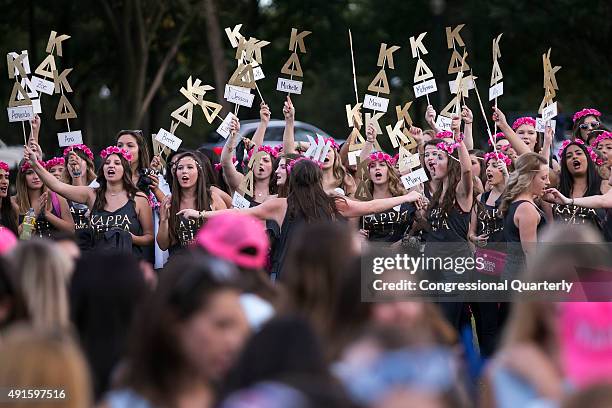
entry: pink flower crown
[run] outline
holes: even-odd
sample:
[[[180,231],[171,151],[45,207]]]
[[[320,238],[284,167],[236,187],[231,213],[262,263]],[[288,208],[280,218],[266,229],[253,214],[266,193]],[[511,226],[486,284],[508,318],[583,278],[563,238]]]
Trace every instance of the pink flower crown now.
[[[512,129],[514,130],[518,129],[521,126],[525,124],[529,125],[535,128],[536,126],[536,121],[534,118],[530,117],[520,117],[513,122]]]
[[[612,132],[607,131],[603,131],[591,144],[591,146],[595,148],[599,145],[599,143],[606,139],[612,139]]]
[[[60,165],[62,166],[65,165],[65,159],[62,157],[55,157],[51,159],[47,161],[46,160],[44,167],[48,170],[52,168],[53,167]]]
[[[579,139],[572,140],[565,140],[562,144],[558,152],[558,156],[561,161],[564,156],[564,151],[569,145],[574,144],[585,146],[587,151],[591,159],[595,164],[599,166],[603,164],[603,160],[597,154],[590,146],[586,146],[583,140]]]
[[[10,169],[8,164],[6,162],[0,161],[0,170],[4,170],[7,173],[9,173]]]
[[[332,137],[330,137],[324,139],[325,144],[328,142],[330,142],[331,149],[332,148],[336,150],[339,150],[340,148],[340,147]]]
[[[447,152],[450,155],[460,146],[464,138],[464,137],[463,133],[462,135],[461,133],[459,141],[451,143],[444,142],[440,142],[436,144],[436,147],[440,150]],[[437,134],[439,135],[446,132],[441,132]]]
[[[274,158],[277,158],[279,153],[278,152],[275,148],[266,145],[262,145],[257,148],[257,152],[262,152],[262,151],[267,153]],[[247,156],[249,162],[253,154],[254,149],[250,149]]]
[[[443,131],[436,134],[436,138],[440,139],[449,138],[454,138],[454,133],[450,131]]]
[[[396,163],[395,159],[388,154],[381,151],[370,154],[369,159],[373,162],[379,161],[382,162],[386,162],[389,166],[393,167]]]
[[[504,133],[502,132],[498,132],[492,136],[493,140],[497,141],[499,139],[504,139],[506,138]],[[492,145],[491,140],[489,137],[488,141],[488,145],[490,146]]]
[[[287,175],[288,174],[290,174],[294,166],[299,162],[305,160],[311,161],[319,166],[319,168],[322,168],[323,164],[323,163],[311,159],[303,156],[302,156],[290,161],[286,166]]]
[[[506,166],[510,166],[512,164],[512,160],[507,156],[503,153],[499,152],[497,153],[493,152],[489,152],[484,155],[484,159],[485,163],[492,159],[499,160],[503,161],[506,165]]]
[[[590,108],[586,108],[576,112],[573,116],[573,122],[575,123],[580,119],[583,117],[588,116],[594,116],[599,117],[601,116],[601,112],[595,109]]]
[[[68,156],[69,153],[75,149],[83,151],[91,161],[95,160],[92,152],[86,145],[82,144],[77,144],[79,145],[68,146],[70,147],[65,148],[63,153],[64,157]]]
[[[26,161],[21,165],[20,170],[21,173],[24,173],[30,169],[32,169],[32,167],[29,161]],[[43,167],[45,167],[45,162],[41,160],[37,160],[38,163]]]
[[[131,162],[132,158],[132,154],[124,148],[120,148],[116,146],[110,146],[100,152],[100,157],[104,159],[106,159],[109,155],[116,154],[123,156],[123,158],[129,162]]]
[[[213,166],[215,171],[220,172],[222,168],[222,164],[220,163],[215,163]],[[232,157],[232,163],[233,163],[235,167],[238,161],[236,157]]]

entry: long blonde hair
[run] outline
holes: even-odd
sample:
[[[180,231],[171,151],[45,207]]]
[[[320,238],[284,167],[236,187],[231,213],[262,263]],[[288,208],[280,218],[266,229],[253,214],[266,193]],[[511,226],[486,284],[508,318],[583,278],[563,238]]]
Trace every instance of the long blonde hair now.
[[[25,172],[21,172],[21,167],[26,163],[23,159],[19,164],[19,168],[17,172],[16,181],[16,202],[19,207],[19,214],[26,214],[29,209],[33,207],[31,202],[30,202]],[[44,183],[41,189],[43,194],[48,189]]]
[[[384,162],[388,170],[388,180],[387,182],[389,191],[393,197],[397,197],[403,195],[407,193],[401,181],[397,171],[394,167],[390,166],[387,162]],[[367,178],[366,185],[370,192],[373,193],[374,189],[374,184],[371,178]]]
[[[29,241],[21,243],[12,254],[12,260],[16,266],[13,271],[12,279],[17,289],[23,296],[31,324],[38,329],[64,329],[70,326],[69,316],[68,285],[71,272],[71,263],[67,255],[55,248],[53,243],[38,239],[34,239]]]
[[[528,152],[520,156],[515,163],[515,170],[510,174],[507,185],[500,204],[499,211],[500,215],[505,215],[511,203],[521,194],[528,190],[537,173],[540,169],[541,165],[546,165],[547,161],[542,155],[532,152]]]

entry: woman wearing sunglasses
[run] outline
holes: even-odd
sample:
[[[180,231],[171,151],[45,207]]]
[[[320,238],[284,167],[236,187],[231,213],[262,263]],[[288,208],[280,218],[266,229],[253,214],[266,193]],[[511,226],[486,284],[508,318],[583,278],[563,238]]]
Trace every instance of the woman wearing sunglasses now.
[[[572,130],[573,140],[580,139],[586,142],[588,133],[594,130],[599,128],[601,124],[600,120],[601,116],[601,112],[596,109],[589,108],[585,108],[577,112],[573,116],[573,121],[574,125]]]

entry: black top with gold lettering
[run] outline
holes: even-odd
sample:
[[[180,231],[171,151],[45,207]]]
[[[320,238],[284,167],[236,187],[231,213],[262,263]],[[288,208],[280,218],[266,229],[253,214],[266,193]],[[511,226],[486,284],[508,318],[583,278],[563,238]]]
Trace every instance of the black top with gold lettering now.
[[[565,205],[553,204],[552,208],[554,219],[565,224],[580,225],[589,224],[601,230],[605,216],[605,210],[601,209],[594,209],[582,207],[575,205]]]
[[[490,195],[490,191],[482,193],[479,205],[477,207],[477,220],[476,235],[488,235],[487,242],[493,243],[494,242],[504,242],[504,235],[503,231],[504,225],[504,219],[498,216],[498,208],[501,201],[501,195],[496,201],[494,206],[488,205],[487,201]]]
[[[363,217],[363,229],[368,231],[368,238],[370,241],[385,242],[396,242],[401,240],[404,234],[414,221],[414,216],[416,209],[414,205],[410,203],[404,203],[389,210],[374,214],[368,215]]]
[[[127,231],[136,236],[142,236],[143,230],[137,215],[135,202],[133,198],[129,198],[124,206],[112,212],[105,210],[92,211],[90,219],[90,224],[93,234],[93,239],[94,243],[101,239],[105,233],[111,230],[122,230]],[[140,257],[143,249],[133,244],[133,253]]]
[[[177,230],[177,235],[179,242],[174,245],[170,248],[170,253],[172,254],[181,249],[189,246],[193,242],[198,231],[201,227],[203,223],[203,219],[189,220],[181,216],[177,217],[177,222],[176,226]]]

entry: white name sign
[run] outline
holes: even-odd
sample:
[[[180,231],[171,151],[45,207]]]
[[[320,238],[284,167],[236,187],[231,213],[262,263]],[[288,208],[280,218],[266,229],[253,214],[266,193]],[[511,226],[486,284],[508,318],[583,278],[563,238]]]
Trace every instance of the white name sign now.
[[[493,100],[497,97],[498,97],[504,94],[503,87],[503,82],[501,82],[489,88],[489,101]]]
[[[241,195],[237,192],[234,192],[232,199],[232,206],[235,208],[243,209],[245,208],[249,208],[250,206],[250,202],[245,197]]]
[[[431,79],[426,81],[418,84],[416,84],[413,86],[415,97],[415,98],[432,93],[437,91],[437,86],[434,78]]]
[[[31,120],[34,118],[34,113],[32,105],[24,105],[26,106],[11,107],[7,108],[8,118],[9,122],[20,122]]]
[[[363,106],[364,108],[371,109],[375,111],[386,112],[388,107],[389,99],[375,96],[374,95],[366,94],[364,99]]]
[[[160,128],[155,137],[155,140],[168,147],[174,151],[177,151],[181,144],[182,140],[171,133],[162,128]]]
[[[231,112],[227,114],[227,115],[221,124],[216,130],[222,137],[226,139],[229,136],[230,132],[230,126],[232,119],[232,118],[236,116]]]
[[[401,177],[401,181],[406,189],[409,189],[417,185],[428,181],[428,178],[423,168],[419,168],[419,169],[415,171],[405,175]]]
[[[542,118],[545,122],[557,116],[557,102],[555,102],[550,105],[543,108],[542,113]]]
[[[32,76],[31,81],[32,84],[35,90],[49,95],[53,95],[55,87],[54,82],[43,79],[36,76]]]
[[[451,131],[452,119],[441,115],[438,115],[437,119],[436,120],[436,127],[439,129],[444,130]]]
[[[462,80],[467,82],[467,90],[471,90],[475,88],[475,83],[472,77],[468,78],[465,78]],[[448,82],[449,86],[449,89],[451,94],[455,94],[457,93],[456,80],[452,80]],[[469,96],[466,93],[465,97]]]
[[[249,93],[240,91],[236,89],[230,88],[227,93],[227,97],[225,99],[229,102],[234,103],[241,106],[250,107],[252,106],[254,99],[254,95]]]
[[[551,127],[553,131],[553,135],[556,127],[556,122],[557,121],[553,120],[546,121],[541,118],[536,118],[536,131],[539,132],[545,132],[546,128],[547,125]]]
[[[78,131],[62,132],[57,134],[60,147],[72,146],[74,145],[83,144],[82,138],[82,134],[80,130],[76,130]]]
[[[277,85],[277,90],[283,92],[291,93],[296,94],[301,94],[302,88],[302,82],[283,78],[278,78]]]

